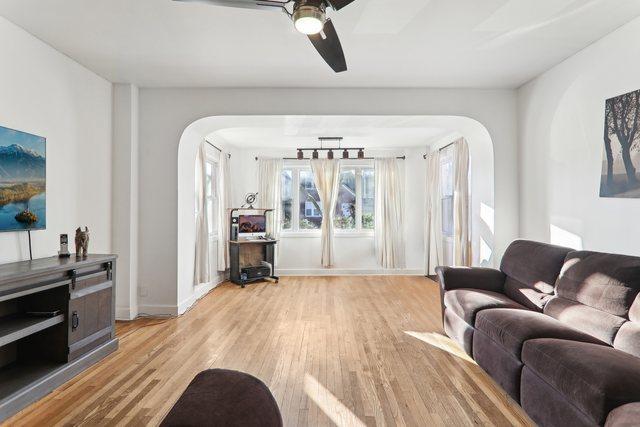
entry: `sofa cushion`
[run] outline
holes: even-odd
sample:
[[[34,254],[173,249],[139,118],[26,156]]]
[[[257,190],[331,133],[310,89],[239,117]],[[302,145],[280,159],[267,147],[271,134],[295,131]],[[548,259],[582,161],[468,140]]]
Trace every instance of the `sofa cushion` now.
[[[496,343],[482,331],[476,330],[473,336],[473,358],[477,364],[485,370],[515,401],[519,402],[520,396],[520,385],[521,373],[523,365],[519,359],[504,349],[502,345]]]
[[[637,402],[624,405],[613,410],[609,415],[606,422],[605,427],[636,427],[640,422],[640,402]]]
[[[520,404],[527,414],[535,423],[541,427],[600,427],[601,425],[596,422],[576,407],[568,398],[551,386],[534,372],[524,365],[521,375]]]
[[[501,270],[507,275],[504,292],[510,298],[530,309],[541,311],[548,298],[554,291],[554,285],[563,265],[566,256],[572,249],[536,242],[524,240],[515,240],[506,250],[501,263]]]
[[[577,251],[571,253],[567,256],[556,286],[556,296],[592,307],[610,314],[626,318],[629,314],[631,306],[640,292],[640,257],[636,257],[584,251]]]
[[[538,338],[553,338],[600,344],[605,344],[592,336],[570,327],[555,319],[541,313],[532,311],[512,309],[492,309],[480,311],[476,317],[475,328],[481,331],[494,341],[502,346],[509,353],[520,360],[522,348],[525,341]]]
[[[636,401],[640,401],[640,359],[626,353],[610,347],[595,344],[544,338],[526,341],[523,347],[522,356],[523,363],[543,380],[565,397],[582,412],[592,418],[596,423],[603,424],[609,412],[619,406]]]
[[[457,290],[447,291],[444,296],[444,305],[471,326],[474,326],[476,314],[482,310],[494,308],[517,308],[524,309],[524,307],[502,294],[494,292],[472,289],[455,289]]]
[[[638,294],[638,295],[635,300],[635,301],[632,305],[629,312],[629,319],[634,322],[640,323],[640,294]]]
[[[607,344],[612,345],[616,335],[621,327],[626,321],[624,318],[593,308],[583,304],[558,297],[553,297],[547,304],[544,309],[544,313],[570,326],[596,337]]]
[[[640,323],[634,322],[625,322],[620,328],[615,337],[614,343],[614,347],[640,358]]]

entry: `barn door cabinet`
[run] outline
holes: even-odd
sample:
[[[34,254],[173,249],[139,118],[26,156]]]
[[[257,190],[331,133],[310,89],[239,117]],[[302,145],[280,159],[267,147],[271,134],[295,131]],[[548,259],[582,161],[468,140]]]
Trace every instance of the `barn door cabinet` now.
[[[90,255],[85,258],[60,258],[54,257],[1,265],[0,270],[0,420],[4,420],[26,406],[36,401],[117,349],[118,342],[115,336],[115,281],[116,255]]]

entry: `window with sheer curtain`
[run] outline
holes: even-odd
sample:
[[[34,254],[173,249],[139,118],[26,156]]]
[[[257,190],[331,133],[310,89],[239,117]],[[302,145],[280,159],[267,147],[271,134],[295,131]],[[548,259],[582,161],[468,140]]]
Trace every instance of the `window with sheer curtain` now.
[[[372,166],[343,166],[341,170],[339,195],[334,210],[334,225],[337,233],[371,233],[374,228],[375,205],[374,200],[375,191],[374,170]],[[313,174],[309,167],[285,167],[282,174],[282,228],[284,232],[293,233],[299,233],[312,232],[320,229],[323,214],[320,204],[320,199],[315,186]]]
[[[217,164],[208,160],[206,163],[206,171],[205,194],[207,206],[207,213],[208,227],[210,236],[217,236],[217,217],[216,212],[218,200],[217,191]]]
[[[455,169],[453,151],[452,146],[441,150],[440,156],[440,187],[442,239],[444,261],[445,265],[453,265],[454,227],[454,179]]]
[[[210,236],[216,236],[218,227],[216,212],[218,202],[217,187],[217,165],[215,162],[207,160],[205,166],[205,198],[207,205],[207,215],[208,227]],[[196,201],[195,212],[196,217],[199,213],[198,210],[199,208],[197,199]]]

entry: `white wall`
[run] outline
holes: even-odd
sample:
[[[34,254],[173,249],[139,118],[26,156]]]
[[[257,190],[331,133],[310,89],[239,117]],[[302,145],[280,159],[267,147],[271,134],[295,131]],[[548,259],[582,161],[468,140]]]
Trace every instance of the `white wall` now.
[[[179,304],[176,282],[178,274],[178,246],[184,242],[178,242],[178,146],[185,129],[196,120],[204,117],[228,115],[442,115],[468,117],[476,120],[486,127],[494,143],[495,175],[495,213],[496,217],[495,252],[498,261],[507,244],[518,235],[518,206],[516,126],[516,99],[514,91],[504,90],[355,89],[140,89],[140,235],[139,285],[148,292],[148,297],[140,297],[141,311],[152,312],[177,313]]]
[[[582,245],[586,249],[640,255],[640,227],[636,224],[640,209],[640,200],[599,198],[599,191],[603,152],[604,108],[606,99],[640,88],[640,20],[637,19],[595,43],[521,88],[518,93],[519,118],[520,213],[521,235],[532,239],[576,246]]]
[[[47,137],[47,230],[32,232],[34,258],[56,255],[59,248],[59,234],[68,233],[72,242],[77,226],[88,226],[90,230],[90,251],[96,253],[111,251],[111,138],[112,96],[110,83],[94,74],[6,20],[0,17],[0,52],[5,59],[0,67],[0,125]],[[0,263],[28,259],[26,233],[1,233],[0,238]]]
[[[139,183],[138,176],[139,164],[138,153],[139,149],[138,136],[138,115],[139,111],[138,100],[139,92],[137,86],[126,84],[116,84],[113,88],[113,204],[113,251],[119,255],[116,282],[116,318],[124,320],[134,319],[138,313],[137,305],[138,257],[138,229],[139,217],[138,213]]]

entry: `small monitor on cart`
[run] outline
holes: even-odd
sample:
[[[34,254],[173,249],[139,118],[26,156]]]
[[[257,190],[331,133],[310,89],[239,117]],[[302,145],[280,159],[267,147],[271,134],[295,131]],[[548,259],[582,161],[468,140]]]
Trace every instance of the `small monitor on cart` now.
[[[250,237],[265,237],[266,233],[266,215],[240,215],[238,222],[238,229],[239,237],[245,238]]]

